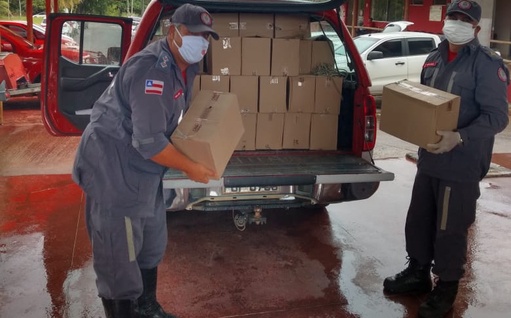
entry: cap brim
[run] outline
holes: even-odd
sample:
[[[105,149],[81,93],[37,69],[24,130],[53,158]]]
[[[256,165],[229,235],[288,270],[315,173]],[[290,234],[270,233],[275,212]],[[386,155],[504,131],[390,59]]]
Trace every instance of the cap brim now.
[[[480,21],[476,19],[471,15],[466,12],[461,10],[454,9],[450,11],[445,15],[448,15],[454,13],[460,13],[465,15],[469,17],[472,21],[478,22]]]
[[[210,27],[209,27],[205,25],[196,25],[190,26],[186,25],[187,29],[191,32],[196,33],[207,32],[216,40],[220,39],[219,38],[218,34]]]

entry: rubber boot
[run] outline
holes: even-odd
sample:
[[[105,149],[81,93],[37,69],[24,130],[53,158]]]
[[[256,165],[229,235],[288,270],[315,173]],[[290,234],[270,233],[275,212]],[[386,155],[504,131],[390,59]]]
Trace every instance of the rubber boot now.
[[[384,280],[384,292],[391,294],[417,294],[430,292],[432,288],[432,282],[430,273],[431,265],[419,265],[418,261],[414,259],[409,259],[408,267],[399,273]]]
[[[419,318],[440,318],[445,316],[452,308],[457,295],[459,282],[457,281],[452,281],[448,282],[439,280],[437,284],[424,303],[421,304],[419,308]]]
[[[117,300],[107,299],[101,298],[105,312],[106,318],[134,318],[135,316],[133,305],[133,302],[130,300]]]
[[[141,269],[141,273],[142,277],[144,290],[142,295],[137,299],[137,305],[135,311],[140,318],[178,318],[171,314],[165,312],[161,306],[157,301],[156,297],[157,277],[157,267],[150,269]]]

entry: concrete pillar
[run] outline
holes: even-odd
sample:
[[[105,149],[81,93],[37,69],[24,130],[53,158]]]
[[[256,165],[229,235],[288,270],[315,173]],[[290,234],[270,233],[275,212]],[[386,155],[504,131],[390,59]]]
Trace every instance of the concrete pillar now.
[[[495,4],[495,0],[476,0],[480,5],[482,9],[482,16],[479,25],[481,26],[481,30],[479,33],[478,37],[482,45],[486,46],[490,46],[490,41],[492,32],[493,20],[493,16]]]

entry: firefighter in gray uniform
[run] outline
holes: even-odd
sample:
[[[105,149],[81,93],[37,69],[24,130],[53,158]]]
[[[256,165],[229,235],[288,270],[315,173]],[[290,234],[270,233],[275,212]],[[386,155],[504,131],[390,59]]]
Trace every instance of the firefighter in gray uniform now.
[[[490,49],[480,45],[476,35],[480,30],[481,7],[475,1],[457,0],[449,4],[444,22],[443,32],[446,38],[426,59],[421,76],[421,83],[462,97],[456,131],[439,131],[440,142],[419,149],[418,169],[415,180],[405,226],[406,246],[409,262],[406,269],[394,276],[386,278],[384,282],[384,292],[391,294],[403,294],[430,293],[419,309],[419,317],[442,317],[450,311],[457,294],[459,281],[464,275],[464,266],[466,262],[468,229],[475,220],[476,202],[480,195],[479,183],[486,175],[490,166],[495,135],[505,129],[508,123],[507,86],[509,82],[509,73],[501,58]],[[430,272],[431,268],[437,279],[433,290]]]
[[[214,174],[210,169],[192,161],[180,152],[170,143],[169,138],[189,105],[194,79],[199,70],[198,63],[207,51],[210,36],[217,40],[219,35],[212,29],[212,16],[202,7],[184,4],[174,12],[167,37],[153,43],[125,62],[111,84],[94,105],[91,116],[91,121],[83,133],[77,153],[73,170],[73,178],[86,193],[86,222],[93,249],[93,264],[97,279],[96,284],[107,317],[174,317],[164,311],[156,300],[157,266],[162,259],[167,243],[166,217],[162,185],[162,179],[167,167],[181,170],[192,180],[206,184]]]

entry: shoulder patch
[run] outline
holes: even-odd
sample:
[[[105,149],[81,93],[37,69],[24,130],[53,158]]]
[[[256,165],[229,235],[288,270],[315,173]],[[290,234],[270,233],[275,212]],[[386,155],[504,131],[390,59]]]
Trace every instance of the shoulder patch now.
[[[500,67],[498,70],[498,78],[502,81],[507,83],[508,81],[508,77],[503,67]]]
[[[164,82],[162,81],[150,79],[146,79],[145,82],[145,89],[144,91],[146,95],[148,94],[161,95],[163,94],[164,84]]]
[[[159,56],[156,65],[155,65],[157,69],[167,69],[170,65],[170,57],[168,53],[164,52],[162,52]]]

